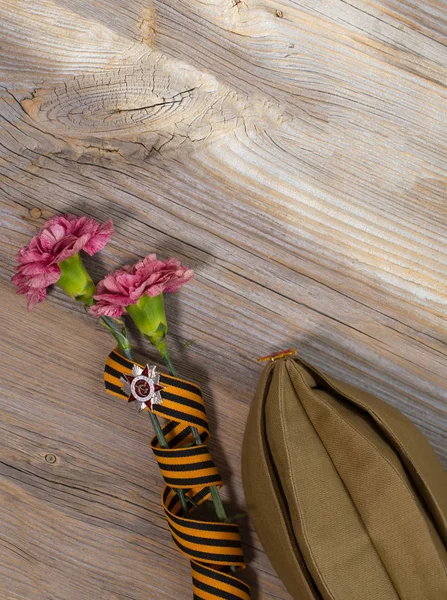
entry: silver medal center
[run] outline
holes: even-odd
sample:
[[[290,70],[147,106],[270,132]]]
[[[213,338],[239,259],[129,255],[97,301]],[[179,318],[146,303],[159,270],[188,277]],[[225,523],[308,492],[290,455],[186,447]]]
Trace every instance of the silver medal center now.
[[[155,393],[154,382],[148,377],[143,375],[139,375],[132,380],[131,387],[131,392],[134,397],[138,400],[143,401],[147,401],[153,397]],[[142,387],[146,391],[142,395]]]

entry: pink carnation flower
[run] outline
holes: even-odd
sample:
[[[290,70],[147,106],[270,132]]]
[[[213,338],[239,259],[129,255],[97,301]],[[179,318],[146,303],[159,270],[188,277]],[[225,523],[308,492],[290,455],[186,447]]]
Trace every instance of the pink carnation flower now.
[[[67,214],[51,218],[31,240],[29,244],[21,248],[17,254],[18,264],[15,269],[16,273],[11,280],[18,286],[17,294],[27,294],[28,303],[27,307],[29,311],[38,303],[45,299],[47,286],[57,282],[61,274],[58,264],[82,250],[92,255],[101,250],[107,243],[113,231],[113,225],[111,219],[102,225],[95,220],[90,218]]]
[[[181,265],[177,259],[171,258],[164,261],[158,260],[155,254],[151,254],[134,265],[124,267],[111,273],[98,283],[94,297],[97,303],[89,308],[90,313],[97,317],[103,316],[118,317],[122,315],[125,307],[135,304],[145,294],[151,297],[157,296],[163,292],[175,292],[193,278],[194,273],[189,267]]]

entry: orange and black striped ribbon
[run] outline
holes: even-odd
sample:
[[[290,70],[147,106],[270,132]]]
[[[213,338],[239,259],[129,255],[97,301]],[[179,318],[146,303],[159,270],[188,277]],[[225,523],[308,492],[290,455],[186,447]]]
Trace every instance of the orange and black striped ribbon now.
[[[241,569],[245,566],[238,524],[200,521],[182,515],[182,507],[175,489],[183,489],[192,502],[199,505],[211,496],[209,486],[220,487],[224,484],[205,444],[210,436],[201,388],[190,382],[165,374],[160,374],[159,383],[163,388],[161,392],[163,403],[153,405],[153,412],[167,420],[162,429],[170,449],[161,448],[156,437],[152,438],[151,445],[166,484],[162,496],[162,500],[172,537],[178,549],[191,560],[194,600],[250,600],[249,586],[228,572],[231,566]],[[131,373],[134,363],[114,350],[107,359],[104,375],[106,391],[123,399],[128,399],[122,388],[121,376]],[[194,446],[194,437],[191,431],[191,425],[198,430],[203,444]]]

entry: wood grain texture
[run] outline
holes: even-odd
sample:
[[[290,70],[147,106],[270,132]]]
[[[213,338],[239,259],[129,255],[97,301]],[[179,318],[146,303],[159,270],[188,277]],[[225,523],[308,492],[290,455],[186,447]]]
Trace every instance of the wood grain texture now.
[[[2,204],[1,268],[2,378],[0,456],[0,596],[9,600],[175,600],[191,597],[189,566],[174,550],[160,504],[162,481],[148,446],[150,423],[120,402],[106,397],[101,380],[104,359],[113,345],[105,332],[56,290],[30,315],[10,283],[15,253],[51,214],[69,211],[115,221],[116,233],[109,247],[86,263],[97,280],[118,265],[154,251],[163,256],[175,255],[196,269],[196,280],[168,301],[172,348],[180,373],[203,385],[214,438],[210,446],[226,481],[225,499],[233,511],[244,508],[239,463],[244,423],[260,370],[254,358],[292,345],[315,366],[380,396],[406,413],[427,436],[443,461],[447,463],[446,373],[447,187],[447,9],[444,2],[407,0],[212,0],[116,0],[0,0],[0,193]],[[289,598],[262,550],[250,523],[243,532],[255,600]],[[140,357],[154,357],[133,332]]]

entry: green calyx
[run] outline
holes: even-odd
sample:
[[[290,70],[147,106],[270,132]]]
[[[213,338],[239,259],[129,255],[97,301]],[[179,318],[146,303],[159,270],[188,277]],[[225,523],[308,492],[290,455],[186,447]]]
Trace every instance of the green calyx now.
[[[93,303],[93,296],[95,292],[95,285],[83,263],[79,253],[57,264],[61,271],[61,275],[56,285],[64,291],[69,296],[77,301],[90,305]]]
[[[166,337],[168,330],[163,293],[157,296],[151,297],[145,294],[140,298],[136,304],[125,307],[128,313],[140,331],[159,351],[162,356],[166,356],[167,352]]]

